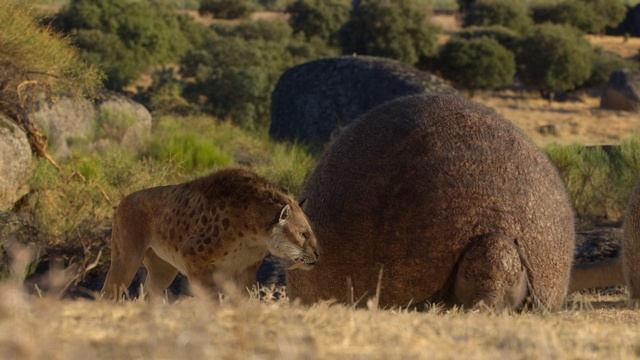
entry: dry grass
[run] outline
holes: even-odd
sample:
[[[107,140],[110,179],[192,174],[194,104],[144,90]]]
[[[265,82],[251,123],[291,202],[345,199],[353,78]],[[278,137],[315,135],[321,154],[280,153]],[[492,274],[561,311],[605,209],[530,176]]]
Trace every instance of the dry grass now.
[[[222,303],[191,299],[181,300],[173,304],[148,304],[140,302],[113,304],[100,301],[60,301],[45,299],[26,299],[24,294],[9,286],[4,286],[0,292],[0,357],[7,359],[49,358],[69,359],[156,358],[160,359],[233,358],[285,358],[289,359],[364,358],[394,359],[441,358],[603,358],[630,359],[640,357],[640,310],[611,308],[593,309],[588,301],[580,301],[587,310],[565,310],[554,314],[526,313],[517,314],[434,309],[421,313],[398,310],[357,310],[339,305],[318,304],[309,308],[288,304],[266,304],[253,300],[230,301]],[[617,298],[606,297],[609,302]]]
[[[630,37],[626,39],[622,36],[589,35],[586,36],[594,47],[601,47],[606,52],[616,54],[624,58],[632,58],[638,56],[640,51],[640,38],[636,37]]]
[[[452,34],[460,31],[462,27],[459,19],[457,16],[448,14],[434,14],[429,17],[429,22],[434,25],[438,26],[441,29],[443,33],[448,34]]]
[[[599,108],[600,97],[582,95],[582,102],[556,102],[550,103],[535,93],[519,93],[507,91],[503,92],[489,92],[477,94],[473,100],[493,108],[520,128],[535,142],[542,147],[553,143],[562,144],[580,143],[585,144],[618,144],[640,130],[640,118],[637,113],[629,112],[604,110]],[[540,133],[539,127],[555,123],[558,135],[544,135]]]

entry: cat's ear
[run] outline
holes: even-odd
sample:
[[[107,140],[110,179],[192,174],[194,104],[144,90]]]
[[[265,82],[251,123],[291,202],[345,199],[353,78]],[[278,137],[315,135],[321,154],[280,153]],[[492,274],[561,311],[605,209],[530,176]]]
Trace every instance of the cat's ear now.
[[[281,210],[279,216],[278,222],[280,225],[284,225],[290,216],[291,214],[291,208],[289,204],[286,204]]]

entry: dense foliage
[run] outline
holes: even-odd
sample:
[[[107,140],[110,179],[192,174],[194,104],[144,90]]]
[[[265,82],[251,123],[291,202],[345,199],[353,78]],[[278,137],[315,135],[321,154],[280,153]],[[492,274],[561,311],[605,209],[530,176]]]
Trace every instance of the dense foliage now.
[[[307,39],[314,37],[318,37],[333,45],[338,45],[338,32],[345,22],[348,20],[350,11],[350,4],[348,0],[298,0],[288,6],[286,11],[290,16],[289,23],[295,33],[303,33]]]
[[[491,89],[510,84],[515,74],[515,59],[513,54],[493,39],[486,37],[471,39],[453,38],[443,48],[440,55],[442,70],[446,77],[469,89]]]
[[[623,1],[619,0],[564,0],[556,4],[546,5],[535,7],[533,14],[535,21],[540,23],[547,22],[570,25],[576,27],[585,32],[592,33],[602,33],[608,27],[615,27],[624,20],[626,12],[626,7]]]
[[[573,28],[565,26],[552,24],[536,25],[534,29],[523,41],[523,45],[519,57],[521,68],[520,74],[523,81],[527,86],[540,91],[546,95],[551,95],[555,92],[571,90],[581,85],[590,77],[592,69],[593,51],[589,43]]]
[[[472,39],[486,37],[493,39],[506,48],[514,52],[517,52],[518,47],[522,39],[521,35],[512,29],[506,28],[500,25],[477,27],[475,26],[463,28],[460,32],[456,33],[456,37],[466,39]]]
[[[54,22],[57,27],[69,34],[75,43],[90,62],[99,66],[106,74],[106,87],[119,90],[133,81],[152,65],[164,64],[177,61],[182,54],[189,48],[189,43],[182,30],[185,20],[175,15],[170,7],[157,7],[150,1],[114,0],[95,1],[89,0],[72,0],[69,4],[58,16]]]
[[[608,83],[611,73],[617,70],[624,69],[638,69],[638,66],[636,62],[627,60],[617,55],[603,52],[598,48],[594,54],[592,74],[585,85],[589,86],[600,87],[604,86]]]
[[[415,64],[423,58],[435,54],[437,47],[437,29],[426,22],[424,13],[417,8],[413,1],[409,0],[386,1],[372,0],[362,0],[357,9],[353,9],[349,20],[341,30],[340,38],[343,54],[354,54],[372,55],[397,59],[410,64]]]
[[[246,18],[256,9],[258,4],[253,0],[201,0],[199,11],[206,14],[212,14],[215,18],[231,19]]]
[[[464,22],[464,26],[477,26],[500,25],[519,32],[524,32],[528,30],[532,24],[532,19],[530,18],[528,5],[523,0],[479,0],[474,2],[465,15]]]
[[[190,51],[182,60],[183,75],[194,80],[186,89],[187,98],[195,102],[204,97],[203,109],[221,118],[230,118],[246,127],[267,126],[269,118],[271,94],[280,75],[289,67],[316,58],[333,54],[321,41],[306,42],[303,38],[293,35],[291,28],[284,22],[267,22],[259,21],[246,23],[236,26],[219,26],[206,40],[204,46]]]

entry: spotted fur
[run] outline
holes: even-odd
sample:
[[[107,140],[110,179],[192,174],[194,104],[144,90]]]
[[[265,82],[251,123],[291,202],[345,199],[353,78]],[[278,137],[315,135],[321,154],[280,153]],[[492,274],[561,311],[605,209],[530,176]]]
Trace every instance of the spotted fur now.
[[[294,200],[254,173],[243,169],[226,169],[193,181],[176,185],[151,188],[136,192],[124,198],[114,213],[111,255],[111,264],[103,290],[104,297],[118,299],[129,284],[138,268],[143,264],[148,272],[146,287],[152,296],[162,294],[179,272],[185,274],[191,281],[208,288],[215,288],[212,273],[220,273],[244,286],[254,284],[256,271],[261,261],[268,252],[289,261],[294,268],[309,269],[317,262],[318,254],[315,236],[302,209]]]

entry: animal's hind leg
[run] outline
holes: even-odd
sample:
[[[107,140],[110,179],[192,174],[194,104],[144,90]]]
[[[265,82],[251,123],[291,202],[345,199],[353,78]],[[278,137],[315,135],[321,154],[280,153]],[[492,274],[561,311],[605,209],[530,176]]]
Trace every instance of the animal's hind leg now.
[[[123,293],[126,293],[127,289],[136,273],[142,264],[142,258],[145,251],[124,251],[114,244],[111,250],[111,263],[102,291],[102,296],[107,299],[112,300],[119,300]]]
[[[459,261],[453,291],[455,302],[466,307],[474,307],[483,304],[492,308],[499,309],[509,308],[514,309],[522,305],[527,295],[527,272],[521,261],[517,247],[513,239],[501,234],[490,234],[473,239],[471,243]]]
[[[104,299],[119,300],[126,291],[137,271],[142,264],[142,260],[147,247],[146,235],[140,224],[130,224],[129,231],[120,224],[119,214],[114,215],[114,220],[111,244],[111,264],[103,287],[101,292]]]
[[[144,266],[147,270],[147,276],[145,282],[145,288],[149,293],[150,297],[153,299],[160,299],[164,296],[164,292],[175,278],[178,272],[178,270],[170,264],[162,259],[150,248],[146,252],[143,261]]]

